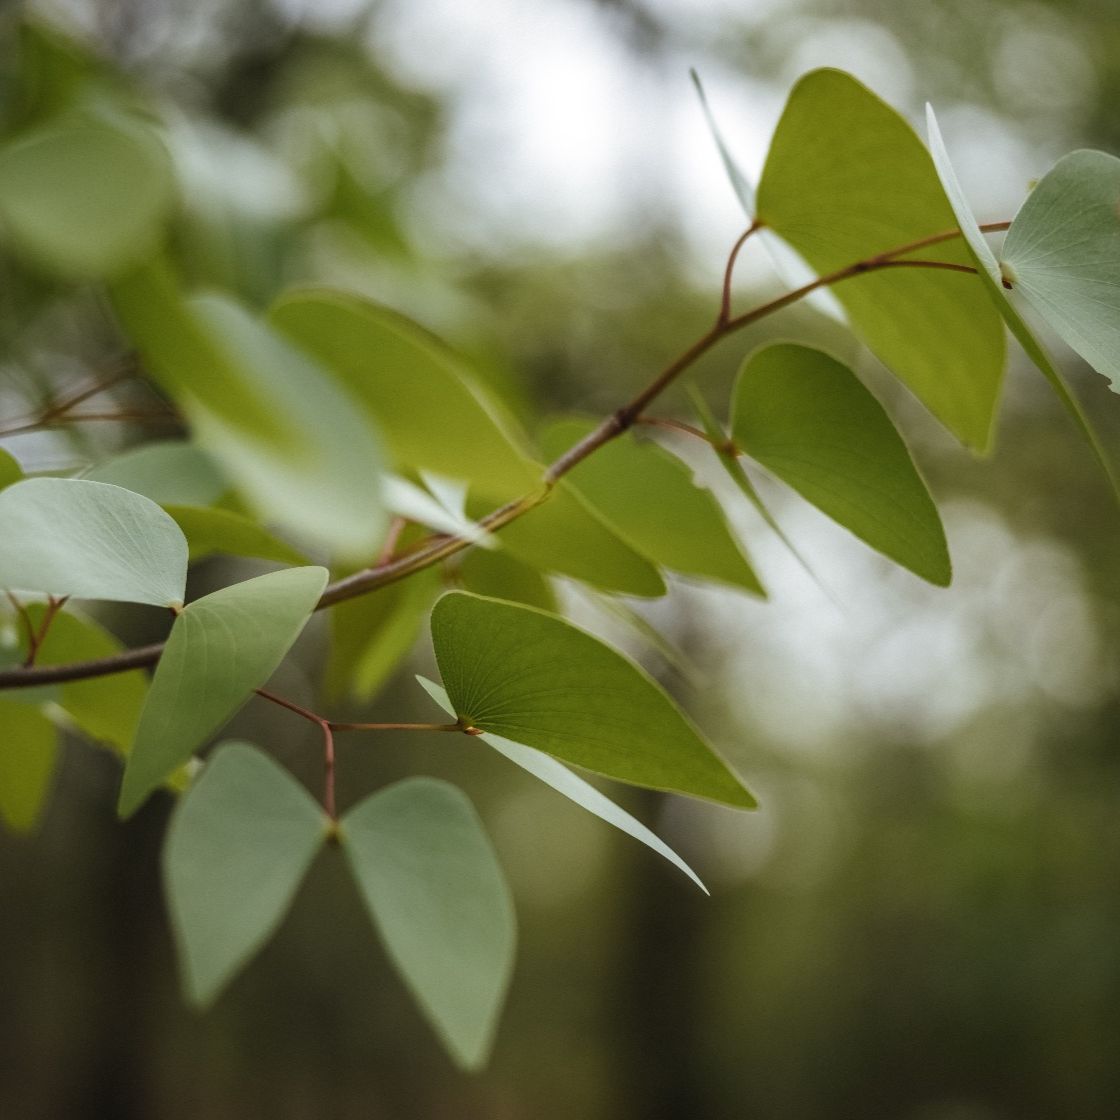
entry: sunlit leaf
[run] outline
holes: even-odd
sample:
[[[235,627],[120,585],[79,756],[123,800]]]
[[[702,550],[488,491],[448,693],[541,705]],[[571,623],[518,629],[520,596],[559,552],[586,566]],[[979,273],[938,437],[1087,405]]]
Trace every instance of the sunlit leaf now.
[[[538,486],[542,470],[530,461],[512,433],[510,421],[472,378],[462,361],[436,338],[405,317],[351,294],[326,290],[293,291],[281,298],[271,311],[272,323],[331,370],[377,422],[398,465],[432,471],[445,476],[470,480],[473,491],[499,500],[513,498]]]
[[[409,778],[375,794],[343,816],[339,835],[362,897],[395,966],[456,1062],[467,1069],[479,1069],[487,1058],[514,961],[516,926],[511,898],[495,854],[467,797],[455,787],[429,778]]]
[[[29,832],[36,826],[44,807],[56,765],[57,731],[48,719],[35,708],[0,697],[0,726],[4,733],[0,749],[0,818],[15,832]]]
[[[737,381],[732,404],[732,431],[739,448],[865,542],[934,584],[947,585],[952,575],[943,529],[936,509],[903,442],[883,408],[848,368],[819,350],[792,344],[769,345],[748,359]]]
[[[163,853],[164,884],[187,998],[199,1007],[209,1004],[273,934],[288,909],[298,887],[327,834],[330,821],[305,790],[276,763],[247,743],[228,743],[218,748],[173,812]]]
[[[623,539],[657,564],[677,572],[731,585],[762,595],[763,589],[727,524],[725,516],[712,494],[696,485],[691,469],[659,446],[624,435],[607,443],[569,472],[568,482]],[[542,448],[548,458],[556,458],[595,428],[595,423],[569,419],[552,425],[541,437]]]
[[[753,807],[756,801],[664,691],[634,662],[563,619],[532,608],[455,591],[442,597],[433,610],[431,624],[435,652],[443,682],[458,717],[473,727],[530,746],[609,777],[647,787],[689,794],[743,807]]]
[[[226,587],[189,604],[176,619],[153,678],[125,770],[119,805],[120,816],[128,817],[163,780],[236,713],[257,687],[264,685],[301,632],[327,581],[325,568],[305,567],[275,572]]]
[[[86,479],[114,484],[141,494],[162,505],[208,506],[217,501],[227,489],[228,485],[212,458],[194,444],[186,441],[160,441],[138,447],[98,464],[84,474]]]
[[[624,540],[564,482],[560,481],[544,503],[500,531],[500,542],[515,557],[540,570],[555,572],[581,580],[607,591],[644,597],[656,597],[665,594],[665,584],[655,566]]]
[[[164,507],[183,532],[188,542],[190,560],[195,561],[215,553],[271,560],[287,564],[307,564],[307,557],[248,517],[230,510],[186,505],[169,504]]]
[[[484,733],[479,737],[500,754],[584,809],[644,844],[682,871],[707,893],[707,889],[697,875],[681,857],[638,820],[611,801],[586,781],[573,773],[550,755],[491,733]],[[419,675],[417,680],[439,706],[454,718],[455,714],[445,689]]]
[[[1083,150],[1064,156],[1034,187],[1015,218],[1004,241],[1001,258],[1002,275],[1032,304],[1064,341],[1110,381],[1113,389],[1120,391],[1120,158],[1102,152]]]
[[[40,264],[67,277],[103,277],[119,271],[144,255],[155,243],[174,194],[168,155],[154,134],[138,126],[124,128],[78,119],[42,126],[0,149],[0,224],[17,247]]]
[[[823,275],[957,226],[928,152],[906,122],[855,79],[836,70],[818,70],[804,77],[794,89],[776,131],[758,189],[758,217],[793,246],[818,273]],[[847,312],[853,329],[951,432],[978,451],[988,447],[1004,367],[1004,338],[998,315],[979,277],[943,270],[893,267],[839,282],[832,290]],[[972,260],[958,240],[918,249],[910,257],[970,265]]]
[[[129,490],[99,482],[53,478],[38,478],[21,481],[0,492],[0,587],[51,594],[172,606],[181,604],[184,595],[187,560],[187,544],[175,522],[154,502]]]

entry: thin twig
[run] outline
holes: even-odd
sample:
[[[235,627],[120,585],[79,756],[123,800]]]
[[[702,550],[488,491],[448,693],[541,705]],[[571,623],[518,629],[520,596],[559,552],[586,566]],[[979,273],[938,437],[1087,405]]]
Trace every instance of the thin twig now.
[[[734,269],[739,253],[750,237],[763,226],[756,218],[737,240],[731,250],[726,264],[722,288],[721,305],[717,323],[721,325],[727,323],[731,317],[731,293]]]

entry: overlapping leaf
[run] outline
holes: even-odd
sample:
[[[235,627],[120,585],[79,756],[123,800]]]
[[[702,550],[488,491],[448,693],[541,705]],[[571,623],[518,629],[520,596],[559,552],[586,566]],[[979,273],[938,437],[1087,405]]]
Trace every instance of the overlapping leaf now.
[[[340,823],[340,839],[362,897],[392,961],[455,1060],[466,1069],[479,1069],[486,1060],[513,965],[516,925],[511,898],[496,857],[468,798],[453,786],[428,778],[411,778],[378,792],[347,813]]]
[[[0,587],[51,594],[172,606],[182,604],[186,580],[187,544],[177,525],[158,505],[137,493],[105,483],[71,479],[39,478],[21,481],[0,491]]]
[[[0,490],[5,488],[22,479],[23,473],[17,461],[8,453],[0,448]]]
[[[764,593],[739,544],[732,535],[722,511],[711,493],[695,485],[690,468],[656,445],[621,436],[599,448],[568,475],[569,484],[634,548],[657,564],[677,572],[739,587],[760,595]],[[558,457],[594,429],[595,423],[570,419],[553,424],[541,437],[542,449],[550,459]]]
[[[228,485],[213,459],[193,443],[180,440],[154,442],[132,449],[96,465],[84,474],[85,479],[114,484],[141,494],[162,505],[210,506],[222,496]]]
[[[329,829],[329,822],[321,808],[283,769],[248,743],[227,743],[218,748],[174,811],[163,852],[164,883],[187,997],[198,1006],[208,1005],[276,930]]]
[[[788,241],[822,276],[957,226],[927,150],[902,118],[856,80],[836,70],[818,70],[806,76],[795,86],[775,133],[759,186],[757,218]],[[1004,366],[1004,338],[998,315],[978,277],[942,270],[894,267],[839,282],[832,290],[847,312],[853,329],[951,432],[977,451],[988,447]],[[972,263],[964,246],[951,241],[916,250],[907,256],[966,265]]]
[[[779,344],[767,347],[749,358],[737,381],[732,404],[732,430],[737,446],[865,542],[934,584],[948,585],[952,574],[943,530],[936,509],[902,441],[885,411],[849,369],[819,350],[792,344]]]
[[[13,831],[30,832],[38,822],[47,798],[56,763],[57,731],[51,722],[33,707],[5,698],[0,698],[0,725],[5,731],[0,753],[0,817]]]
[[[299,635],[326,584],[327,572],[318,566],[282,570],[227,587],[191,603],[178,615],[152,681],[125,771],[119,806],[120,815],[129,816],[172,771],[184,762],[245,703],[254,690],[265,683]]]
[[[476,728],[543,751],[606,776],[644,786],[702,797],[741,807],[754,807],[754,798],[662,689],[631,660],[559,617],[532,608],[461,592],[449,592],[435,606],[431,620],[433,643],[443,682],[457,716]]]
[[[216,553],[271,560],[286,564],[307,564],[307,557],[251,519],[232,510],[187,505],[169,504],[164,507],[187,538],[190,560],[195,561]]]

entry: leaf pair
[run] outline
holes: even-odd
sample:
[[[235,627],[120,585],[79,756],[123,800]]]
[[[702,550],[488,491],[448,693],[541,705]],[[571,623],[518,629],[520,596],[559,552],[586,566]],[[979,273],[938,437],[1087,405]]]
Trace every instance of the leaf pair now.
[[[334,824],[291,776],[247,743],[219,747],[174,813],[164,852],[165,884],[187,992],[194,1004],[207,1006],[276,930],[317,852],[331,836],[340,844],[364,902],[393,963],[457,1063],[476,1070],[486,1059],[512,968],[516,934],[512,901],[495,856],[470,801],[452,785],[426,778],[410,778],[370,796]]]

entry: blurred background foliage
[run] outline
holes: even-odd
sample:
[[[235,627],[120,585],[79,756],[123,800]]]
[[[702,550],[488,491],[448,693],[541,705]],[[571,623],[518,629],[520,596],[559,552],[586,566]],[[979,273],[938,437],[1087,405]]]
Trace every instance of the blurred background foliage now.
[[[681,656],[655,652],[574,587],[559,588],[580,619],[634,650],[685,702],[761,797],[753,816],[622,789],[623,801],[675,844],[714,888],[709,901],[644,850],[487,757],[412,739],[342,744],[344,801],[405,773],[435,773],[461,783],[480,806],[515,888],[522,931],[518,970],[490,1071],[474,1080],[454,1073],[391,974],[338,867],[313,877],[276,940],[205,1017],[180,1005],[158,879],[158,850],[170,799],[157,799],[125,827],[113,818],[118,763],[73,740],[43,829],[29,840],[0,836],[0,1115],[25,1118],[144,1117],[764,1118],[768,1120],[1089,1120],[1114,1116],[1120,1095],[1120,767],[1116,747],[1120,517],[1089,454],[1036,373],[1014,351],[994,457],[970,461],[831,321],[804,307],[726,344],[704,361],[695,379],[719,411],[740,357],[769,335],[819,341],[855,360],[905,429],[945,514],[957,579],[944,593],[883,562],[773,484],[765,494],[824,586],[811,581],[752,514],[724,495],[772,596],[764,603],[682,583],[644,611]],[[552,409],[611,410],[710,322],[725,252],[742,225],[687,80],[696,65],[737,155],[755,173],[790,84],[815,65],[847,68],[913,119],[932,100],[979,219],[1010,218],[1031,180],[1075,146],[1120,151],[1120,26],[1112,0],[782,0],[195,0],[47,0],[1,14],[0,113],[8,133],[47,110],[80,75],[139,90],[164,121],[181,184],[174,253],[192,285],[228,288],[259,307],[294,281],[348,285],[413,316],[463,349],[532,429]],[[4,255],[0,260],[0,417],[6,422],[112,370],[124,356],[98,293],[63,289]],[[71,469],[175,428],[151,389],[127,379],[99,399],[143,422],[92,422],[3,440],[29,470]],[[317,765],[312,728],[257,702],[234,725],[310,779]],[[1115,447],[1120,408],[1101,380],[1057,347],[1087,408]],[[286,694],[310,697],[327,649],[320,618],[283,674]],[[425,647],[365,712],[432,718],[407,671],[430,663]],[[194,595],[255,571],[247,562],[207,561],[194,573]],[[740,300],[778,289],[763,253],[744,260]],[[102,617],[130,643],[153,639],[147,614],[119,609]],[[50,27],[65,29],[103,62],[75,53]]]

